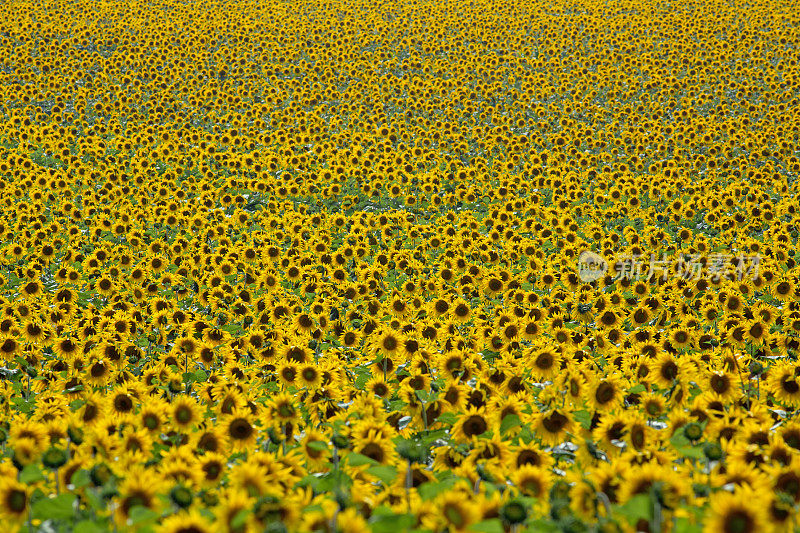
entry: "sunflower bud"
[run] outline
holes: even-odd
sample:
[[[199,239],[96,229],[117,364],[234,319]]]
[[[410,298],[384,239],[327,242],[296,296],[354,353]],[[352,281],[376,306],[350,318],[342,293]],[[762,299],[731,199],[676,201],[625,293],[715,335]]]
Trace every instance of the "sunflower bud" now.
[[[275,429],[271,427],[267,429],[267,433],[271,443],[276,445],[280,444],[283,440],[279,434],[274,430]]]
[[[528,511],[524,504],[517,500],[511,500],[504,505],[500,510],[500,515],[503,520],[509,524],[513,525],[525,522],[528,516]]]
[[[179,485],[172,488],[169,494],[170,499],[178,508],[184,509],[188,507],[192,504],[193,498],[192,492],[184,486]]]
[[[68,457],[66,451],[59,448],[51,447],[42,455],[42,462],[45,467],[53,470],[57,469],[66,464]]]
[[[203,493],[202,497],[201,497],[203,505],[207,507],[212,507],[216,506],[219,502],[219,497],[215,493],[207,491]]]
[[[763,373],[764,369],[763,364],[758,361],[754,360],[749,363],[748,370],[752,375],[759,376]]]
[[[695,422],[692,422],[685,425],[683,431],[686,438],[693,442],[698,440],[702,437],[703,433],[703,427],[699,424]]]
[[[173,378],[169,380],[168,386],[170,393],[177,394],[183,390],[183,384],[179,378]]]
[[[696,497],[701,497],[699,498],[707,497],[710,493],[710,488],[708,485],[697,483],[693,484],[693,491]]]
[[[67,430],[67,434],[71,442],[77,445],[82,444],[84,439],[84,433],[82,429],[74,426],[70,426]]]
[[[279,522],[270,522],[265,526],[264,533],[286,533],[287,531],[286,527],[283,523]]]
[[[478,464],[476,468],[478,474],[480,479],[488,483],[492,483],[495,481],[495,477],[487,470],[484,464]]]
[[[349,443],[349,439],[345,436],[341,434],[337,433],[332,438],[332,442],[334,446],[338,449],[345,449],[349,448],[350,444]]]
[[[559,499],[563,499],[565,500],[569,499],[570,485],[566,481],[560,480],[554,483],[550,491],[550,496],[551,500]]]
[[[334,496],[335,500],[338,505],[340,510],[343,510],[347,508],[349,504],[349,498],[348,493],[342,490],[336,489]]]
[[[710,442],[705,444],[703,448],[703,452],[706,458],[710,461],[718,461],[723,457],[723,452],[721,447],[718,443]]]
[[[108,466],[104,464],[96,464],[90,471],[90,478],[92,482],[95,487],[99,487],[104,485],[112,478],[112,473]]]

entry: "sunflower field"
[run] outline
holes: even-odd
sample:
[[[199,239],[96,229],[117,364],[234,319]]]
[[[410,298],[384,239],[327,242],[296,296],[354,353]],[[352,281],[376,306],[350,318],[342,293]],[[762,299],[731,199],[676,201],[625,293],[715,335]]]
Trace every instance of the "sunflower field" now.
[[[800,259],[796,253],[800,220],[800,11],[787,0],[123,0],[10,0],[0,4],[0,526],[8,532],[485,532],[800,532]]]

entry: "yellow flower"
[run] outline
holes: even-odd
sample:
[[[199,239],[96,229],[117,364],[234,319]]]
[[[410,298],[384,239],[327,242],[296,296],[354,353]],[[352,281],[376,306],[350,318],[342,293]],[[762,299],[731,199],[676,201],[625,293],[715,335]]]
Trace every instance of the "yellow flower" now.
[[[757,493],[741,487],[734,492],[721,491],[710,496],[709,511],[704,522],[704,532],[709,533],[753,533],[769,530],[769,523],[766,509]]]

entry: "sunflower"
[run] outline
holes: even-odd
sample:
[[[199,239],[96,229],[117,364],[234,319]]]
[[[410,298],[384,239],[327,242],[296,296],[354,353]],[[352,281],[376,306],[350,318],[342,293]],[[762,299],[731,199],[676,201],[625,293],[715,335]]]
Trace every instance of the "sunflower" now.
[[[298,334],[303,335],[309,333],[318,326],[317,325],[311,315],[307,313],[299,313],[294,317],[293,322],[294,329]]]
[[[441,318],[448,314],[452,307],[450,302],[446,299],[442,298],[438,298],[430,303],[428,311],[433,316],[437,318]]]
[[[484,291],[491,297],[495,297],[504,291],[505,285],[503,279],[501,279],[501,276],[490,275],[485,277],[484,282]]]
[[[532,348],[524,355],[528,366],[532,371],[532,377],[541,381],[547,381],[553,379],[561,368],[561,352],[550,348],[540,348],[538,349]]]
[[[149,457],[153,443],[151,436],[145,429],[136,429],[131,426],[127,426],[123,431],[122,436],[122,449],[124,453],[135,454],[142,458]]]
[[[645,393],[640,397],[639,404],[644,415],[650,419],[658,419],[667,413],[666,403],[662,395],[651,393]]]
[[[553,474],[548,468],[535,466],[527,464],[520,467],[513,472],[509,479],[514,486],[525,496],[543,500],[548,493],[553,482]]]
[[[441,389],[440,396],[445,402],[450,405],[450,410],[454,412],[460,411],[466,403],[468,395],[468,387],[460,381],[452,380],[448,380]]]
[[[359,331],[352,329],[344,329],[339,336],[338,339],[341,345],[349,348],[353,348],[359,345],[361,339],[361,335]]]
[[[766,385],[768,390],[777,401],[784,405],[794,407],[800,406],[800,378],[795,371],[794,365],[789,363],[776,363],[770,370],[766,380]]]
[[[51,333],[49,329],[38,320],[32,319],[24,324],[22,328],[22,333],[26,341],[33,343],[42,343],[50,337]],[[0,350],[5,354],[6,349]]]
[[[177,513],[165,518],[158,530],[161,533],[211,533],[214,529],[205,516],[197,510],[190,510]]]
[[[728,371],[713,371],[706,374],[699,384],[703,390],[712,392],[722,400],[726,402],[731,400],[741,393],[741,384],[738,374]]]
[[[330,455],[328,443],[330,439],[321,432],[317,430],[309,430],[301,442],[302,449],[307,467],[311,470],[318,471],[324,471],[330,458]]]
[[[0,479],[0,517],[12,524],[22,525],[28,513],[30,502],[30,487],[17,481],[12,477],[3,475]]]
[[[684,378],[683,374],[687,371],[681,361],[675,359],[674,356],[667,352],[664,352],[655,360],[653,377],[656,384],[663,388],[671,388],[676,379]]]
[[[223,418],[220,425],[225,429],[225,437],[237,451],[245,451],[252,447],[256,442],[258,433],[253,421],[253,418],[250,412],[242,409],[233,409],[231,413]]]
[[[630,311],[629,315],[629,319],[633,327],[641,327],[650,322],[652,318],[651,312],[650,308],[646,306],[640,305]]]
[[[754,346],[762,346],[769,343],[770,338],[769,327],[768,323],[765,323],[758,319],[754,319],[745,323],[743,327],[745,332],[746,339]]]
[[[619,378],[613,375],[609,375],[604,377],[596,377],[589,386],[589,400],[596,410],[606,411],[612,409],[621,403],[623,396],[622,384]]]
[[[314,363],[306,363],[308,364],[301,365],[299,369],[299,379],[300,383],[309,389],[314,389],[320,386],[322,382],[322,375],[319,368]]]
[[[777,279],[770,285],[773,296],[783,302],[786,302],[793,298],[795,293],[795,283],[793,279],[787,276],[782,278]]]
[[[208,488],[217,486],[228,470],[228,462],[227,457],[219,453],[211,452],[207,452],[198,459],[196,466],[202,474],[200,478],[200,482],[201,486]]]
[[[228,442],[221,428],[216,424],[205,424],[202,428],[197,431],[191,433],[192,444],[199,453],[215,453],[227,450]]]
[[[604,451],[618,455],[622,453],[623,449],[623,440],[627,433],[627,426],[628,420],[624,412],[613,411],[601,414],[597,425],[591,432],[593,439],[601,446]]]
[[[242,512],[253,508],[254,498],[249,495],[242,489],[227,488],[220,496],[219,505],[212,511],[217,520],[214,531],[224,531],[233,533],[240,531],[247,531],[252,529],[252,527],[247,527],[247,522],[241,526],[236,526],[235,522]]]
[[[366,382],[364,386],[365,390],[370,391],[380,398],[386,398],[390,396],[392,392],[392,387],[383,379],[379,376],[375,376]]]
[[[17,355],[22,351],[23,346],[12,336],[6,334],[1,336],[0,337],[0,358],[6,361],[13,361]]]
[[[690,486],[686,478],[674,470],[671,465],[662,466],[655,462],[648,462],[644,464],[633,466],[622,483],[620,490],[620,501],[627,501],[638,494],[647,494],[654,485],[659,484],[661,488],[661,499],[667,509],[678,509],[690,493]]]
[[[694,346],[694,337],[692,334],[691,330],[684,325],[678,325],[672,327],[669,334],[669,342],[672,347],[677,350],[683,350]]]
[[[396,453],[394,444],[390,439],[371,429],[364,435],[354,437],[353,450],[375,461],[380,464],[392,465],[396,459]]]
[[[226,331],[216,327],[208,328],[203,330],[203,341],[213,346],[219,346],[227,343],[231,339],[231,335]]]
[[[75,340],[67,337],[63,337],[55,340],[52,346],[53,350],[60,359],[65,360],[76,354],[81,347],[79,343]]]
[[[634,413],[629,413],[627,419],[627,440],[631,447],[639,453],[652,445],[656,436],[655,430],[651,427],[643,417]]]
[[[287,393],[281,393],[274,396],[269,404],[268,411],[271,416],[271,420],[276,423],[282,425],[289,423],[296,423],[299,419],[300,415],[295,404],[295,398],[291,395]]]
[[[466,323],[471,319],[473,315],[473,311],[468,303],[462,298],[458,298],[453,302],[452,309],[452,314],[453,320],[457,323]]]
[[[763,504],[762,498],[752,490],[741,487],[733,492],[721,491],[711,495],[709,502],[709,511],[705,518],[704,527],[704,533],[755,533],[769,530],[769,521],[767,508]]]
[[[185,431],[191,428],[201,420],[201,415],[200,408],[195,400],[189,396],[182,395],[175,398],[172,403],[169,410],[171,423],[176,429]]]
[[[376,335],[373,344],[373,348],[375,355],[391,358],[401,357],[405,355],[405,348],[403,336],[388,328],[386,328]]]
[[[466,365],[466,354],[459,350],[454,350],[446,353],[437,354],[437,366],[440,373],[448,379],[453,379],[459,377],[464,372]]]
[[[143,507],[155,512],[160,506],[158,494],[164,485],[160,477],[152,471],[139,468],[129,473],[122,481],[119,488],[118,505],[116,513],[116,517],[120,526],[124,527],[130,517],[130,513],[134,507]]]
[[[453,437],[459,442],[468,442],[478,437],[491,429],[489,422],[482,409],[478,409],[470,407],[463,412],[453,427]]]
[[[608,309],[598,315],[596,319],[596,325],[599,327],[608,329],[616,327],[618,325],[619,319],[618,315],[611,309]]]
[[[534,427],[537,429],[537,434],[544,445],[550,446],[554,446],[568,440],[568,435],[573,429],[573,420],[569,413],[558,409],[552,409],[535,417]]]
[[[297,364],[289,362],[278,365],[277,374],[284,387],[287,388],[295,385],[299,381],[298,377],[299,373]]]
[[[471,525],[478,521],[480,516],[476,507],[468,504],[465,499],[465,495],[455,491],[447,491],[438,497],[435,504],[438,511],[435,514],[435,518],[431,517],[431,523],[423,523],[423,526],[427,527],[433,530],[468,531]]]

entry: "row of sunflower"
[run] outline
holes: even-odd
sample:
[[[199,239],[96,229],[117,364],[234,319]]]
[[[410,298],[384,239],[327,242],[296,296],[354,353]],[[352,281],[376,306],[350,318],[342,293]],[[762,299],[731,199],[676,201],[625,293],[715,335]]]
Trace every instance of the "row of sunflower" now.
[[[721,531],[726,533],[798,530],[800,511],[800,280],[798,276],[798,16],[791,2],[497,0],[402,3],[380,1],[133,0],[124,3],[50,0],[0,5],[0,378],[0,525],[13,531],[324,532]],[[589,249],[601,268],[586,278],[580,260]]]

